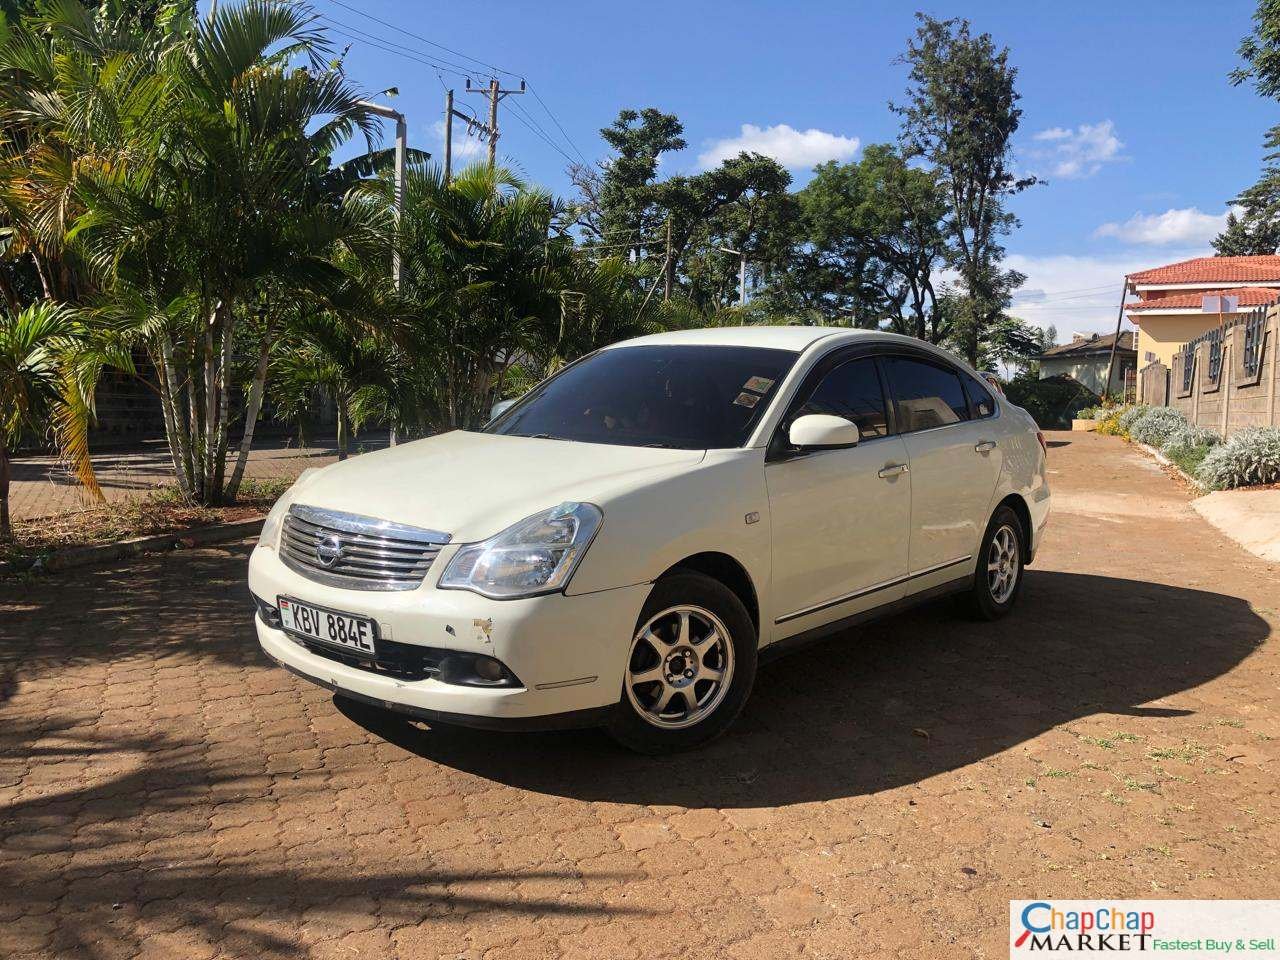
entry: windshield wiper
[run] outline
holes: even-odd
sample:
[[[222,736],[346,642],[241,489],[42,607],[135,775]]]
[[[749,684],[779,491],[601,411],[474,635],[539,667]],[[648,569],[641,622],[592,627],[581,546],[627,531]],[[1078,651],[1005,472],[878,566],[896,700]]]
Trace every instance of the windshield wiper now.
[[[534,439],[546,439],[564,441],[568,441],[568,438],[547,433],[538,433],[526,436],[529,438]]]

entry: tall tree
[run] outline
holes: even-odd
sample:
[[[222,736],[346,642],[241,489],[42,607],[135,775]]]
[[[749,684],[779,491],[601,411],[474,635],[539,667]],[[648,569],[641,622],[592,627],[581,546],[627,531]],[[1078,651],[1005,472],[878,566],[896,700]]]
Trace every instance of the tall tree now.
[[[1011,140],[1022,118],[1015,86],[1017,70],[1009,64],[1008,48],[997,48],[989,34],[972,35],[968,21],[958,19],[940,20],[918,13],[919,27],[901,60],[910,67],[906,102],[891,108],[902,117],[901,143],[907,159],[922,158],[935,172],[947,193],[949,210],[945,223],[951,247],[951,259],[960,276],[965,296],[957,321],[960,343],[969,362],[977,363],[983,331],[1007,305],[1009,292],[1021,282],[1021,276],[1001,268],[1003,249],[998,239],[1016,227],[1016,218],[1004,208],[1005,199],[1037,182],[1034,177],[1019,178],[1013,171]]]
[[[1264,165],[1258,181],[1237,196],[1234,202],[1243,209],[1239,215],[1233,210],[1229,215],[1225,229],[1213,241],[1215,252],[1222,256],[1274,254],[1280,249],[1280,125],[1270,127],[1264,138]],[[1243,63],[1228,75],[1232,85],[1252,84],[1259,96],[1280,101],[1280,0],[1260,0],[1253,16],[1254,32],[1242,39],[1237,51]]]
[[[580,195],[578,224],[586,231],[588,238],[612,250],[644,250],[661,234],[661,214],[655,211],[652,187],[656,180],[659,160],[663,153],[684,149],[683,126],[676,116],[650,107],[640,110],[622,109],[613,123],[599,132],[614,154],[594,166],[576,165],[570,167],[570,176]]]

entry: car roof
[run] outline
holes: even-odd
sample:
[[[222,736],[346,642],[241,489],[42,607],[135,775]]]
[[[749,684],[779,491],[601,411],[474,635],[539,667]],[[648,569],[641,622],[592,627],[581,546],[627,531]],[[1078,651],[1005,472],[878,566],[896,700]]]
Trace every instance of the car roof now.
[[[899,343],[920,348],[956,362],[958,358],[941,349],[916,338],[884,331],[830,326],[774,325],[761,324],[749,326],[701,328],[666,332],[630,339],[613,344],[603,349],[617,349],[631,346],[686,345],[762,347],[802,352],[820,341],[827,341],[833,347],[840,343],[862,342]]]
[[[877,331],[855,330],[848,328],[793,325],[792,326],[762,325],[727,327],[711,327],[665,332],[632,339],[613,344],[609,348],[644,345],[690,345],[749,346],[802,351],[819,340],[839,334],[874,335]]]

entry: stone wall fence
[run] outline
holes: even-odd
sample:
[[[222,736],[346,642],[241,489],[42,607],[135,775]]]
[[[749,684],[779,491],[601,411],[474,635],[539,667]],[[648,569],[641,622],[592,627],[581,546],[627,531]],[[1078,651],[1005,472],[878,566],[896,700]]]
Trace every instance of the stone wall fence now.
[[[1192,423],[1226,436],[1248,426],[1280,426],[1280,366],[1276,358],[1280,332],[1280,305],[1242,313],[1182,346],[1172,359],[1172,367],[1153,361],[1138,372],[1138,400],[1142,403],[1176,408]]]

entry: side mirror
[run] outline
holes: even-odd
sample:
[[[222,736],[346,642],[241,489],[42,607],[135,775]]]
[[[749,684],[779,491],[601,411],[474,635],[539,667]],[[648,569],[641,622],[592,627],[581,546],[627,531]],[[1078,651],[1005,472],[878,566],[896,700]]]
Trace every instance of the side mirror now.
[[[490,416],[490,422],[496,419],[503,413],[516,403],[516,399],[500,400],[491,407]]]
[[[859,441],[859,429],[854,423],[842,417],[823,414],[810,414],[798,418],[791,424],[788,436],[792,445],[802,449],[826,449],[856,446]]]

